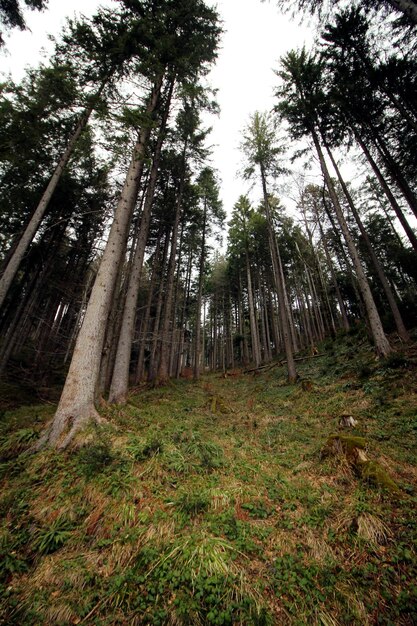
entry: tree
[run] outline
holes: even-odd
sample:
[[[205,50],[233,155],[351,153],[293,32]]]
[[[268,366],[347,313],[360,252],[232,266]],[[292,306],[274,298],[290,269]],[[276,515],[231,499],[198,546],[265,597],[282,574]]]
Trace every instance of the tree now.
[[[413,25],[417,24],[417,2],[414,0],[359,0],[360,6],[367,10],[374,9],[388,12],[401,13],[405,19],[406,25],[411,24]],[[284,0],[278,0],[277,5],[284,10],[290,10],[295,8],[301,11],[305,11],[313,15],[316,13],[320,16],[326,15],[339,4],[340,0],[293,0],[292,4]]]
[[[148,58],[146,74],[152,82],[141,127],[122,191],[119,198],[110,232],[77,341],[68,374],[57,411],[50,429],[46,431],[39,445],[48,444],[59,447],[66,447],[79,429],[90,421],[101,423],[101,418],[95,408],[96,392],[103,346],[117,275],[124,256],[129,228],[143,170],[146,151],[159,103],[164,77],[168,69],[175,74],[176,60],[193,77],[207,70],[207,66],[214,60],[219,33],[216,13],[199,0],[188,0],[179,6],[171,0],[165,0],[157,13],[152,12],[153,17],[151,34],[155,36],[152,53]]]
[[[282,70],[278,73],[284,83],[278,93],[281,99],[276,108],[283,119],[287,119],[291,125],[290,130],[294,137],[310,136],[315,147],[324,179],[332,202],[333,208],[348,248],[358,281],[359,286],[365,305],[377,353],[382,356],[386,356],[392,350],[385,335],[379,315],[363,268],[353,239],[348,227],[344,214],[325,160],[319,136],[323,126],[320,115],[322,109],[325,105],[325,98],[322,90],[321,81],[323,65],[303,50],[299,52],[291,51],[281,61]]]
[[[259,338],[254,300],[253,286],[251,266],[251,251],[250,222],[254,214],[254,210],[246,196],[241,196],[234,206],[231,219],[229,223],[229,241],[228,252],[229,258],[234,256],[239,258],[243,255],[246,275],[246,284],[248,299],[252,357],[256,367],[260,366],[261,360],[261,352],[259,342]]]
[[[132,44],[132,37],[126,38],[125,30],[121,36],[120,29],[122,23],[126,28],[126,15],[114,15],[111,21],[105,11],[95,16],[92,27],[87,22],[70,24],[70,33],[58,48],[58,58],[63,56],[67,65],[49,69],[49,85],[58,91],[54,84],[55,72],[59,80],[63,69],[70,73],[86,74],[81,79],[81,89],[72,91],[72,101],[68,102],[68,106],[74,104],[76,95],[84,100],[86,105],[68,138],[68,142],[31,217],[19,239],[8,256],[6,266],[0,279],[0,309],[3,304],[21,262],[38,229],[61,177],[88,122],[93,111],[100,101],[104,90],[117,74],[123,74],[125,70],[124,65],[129,58],[139,54],[141,47],[138,41]],[[77,47],[77,55],[80,55],[80,49],[87,44],[87,49],[84,48],[83,68],[73,68],[68,57],[73,48]],[[91,78],[93,82],[93,94],[85,93],[86,85]],[[106,29],[104,38],[101,28],[104,24]]]
[[[268,189],[268,177],[275,177],[279,171],[278,156],[282,151],[276,144],[276,130],[270,116],[257,112],[251,116],[250,122],[244,132],[244,137],[241,147],[246,159],[246,166],[243,171],[244,178],[250,179],[258,172],[262,187],[264,209],[268,226],[269,244],[276,290],[278,294],[282,336],[287,360],[288,378],[290,382],[295,382],[297,378],[293,354],[285,281],[280,255],[273,225]]]
[[[210,231],[209,226],[211,222],[215,221],[222,222],[225,217],[219,197],[219,189],[215,174],[211,168],[207,167],[201,171],[197,180],[198,190],[202,207],[201,242],[200,255],[198,273],[198,290],[196,306],[195,337],[194,370],[194,379],[198,380],[200,373],[201,349],[201,315],[203,295],[204,272],[205,268],[207,250],[206,249],[206,241]]]

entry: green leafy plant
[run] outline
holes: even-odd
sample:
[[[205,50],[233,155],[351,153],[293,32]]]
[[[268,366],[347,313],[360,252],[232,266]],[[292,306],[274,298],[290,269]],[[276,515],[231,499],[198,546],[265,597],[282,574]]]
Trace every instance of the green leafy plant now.
[[[200,490],[190,491],[187,490],[180,493],[175,501],[175,505],[178,510],[189,515],[194,516],[208,509],[210,504],[210,500],[208,494],[205,492]]]
[[[72,535],[72,525],[70,521],[61,516],[54,520],[49,527],[41,528],[36,531],[34,546],[36,550],[42,554],[48,554],[57,550],[65,544]]]

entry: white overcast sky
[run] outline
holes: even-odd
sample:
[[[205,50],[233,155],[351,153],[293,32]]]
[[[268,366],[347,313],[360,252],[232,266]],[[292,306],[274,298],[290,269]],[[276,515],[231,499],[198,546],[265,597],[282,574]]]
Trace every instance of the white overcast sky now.
[[[278,59],[290,49],[312,44],[312,31],[278,12],[274,0],[264,3],[259,0],[219,0],[215,3],[223,21],[224,33],[217,63],[210,76],[210,85],[218,90],[217,98],[221,109],[220,117],[212,117],[210,121],[213,131],[209,141],[213,146],[213,166],[218,169],[222,181],[221,193],[225,208],[229,214],[239,195],[248,191],[247,183],[239,180],[236,173],[239,168],[241,158],[238,147],[241,140],[241,133],[248,121],[250,114],[257,110],[263,111],[273,107],[273,91],[277,79],[272,71],[278,67]],[[18,80],[22,77],[25,66],[38,64],[43,49],[50,50],[51,46],[47,38],[48,34],[58,35],[66,17],[81,13],[88,16],[94,13],[98,6],[116,6],[116,0],[70,0],[49,0],[49,9],[43,13],[27,12],[27,21],[30,31],[15,31],[6,38],[7,53],[0,53],[0,67],[3,72],[11,72],[13,78]]]

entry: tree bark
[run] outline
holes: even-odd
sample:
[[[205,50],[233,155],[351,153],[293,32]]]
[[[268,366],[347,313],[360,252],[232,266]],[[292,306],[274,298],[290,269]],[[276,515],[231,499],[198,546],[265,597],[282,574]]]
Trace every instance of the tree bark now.
[[[377,353],[380,356],[386,357],[391,351],[391,347],[385,335],[379,315],[364,271],[352,237],[350,233],[332,182],[316,132],[312,129],[312,137],[319,159],[322,171],[334,208],[338,221],[350,253],[357,277],[360,290],[363,297]]]
[[[56,447],[63,448],[68,445],[77,431],[90,421],[101,422],[102,420],[95,408],[95,395],[107,323],[119,267],[122,262],[125,251],[130,223],[138,192],[144,163],[145,153],[151,131],[151,125],[147,124],[140,132],[122,191],[116,208],[113,222],[84,318],[77,340],[67,377],[58,407],[51,427],[40,440],[38,447],[47,444]],[[146,109],[148,116],[152,117],[158,104],[163,76],[159,76],[152,89]]]
[[[367,248],[376,272],[383,288],[393,315],[399,337],[405,342],[409,341],[409,334],[406,329],[394,295],[386,277],[383,269],[373,249],[371,242],[347,187],[331,151],[326,144],[326,149],[343,190],[351,210]]]
[[[156,186],[161,153],[174,85],[173,79],[170,85],[164,112],[155,149],[150,176],[146,193],[146,197],[139,227],[139,234],[134,257],[128,281],[128,286],[124,305],[122,323],[117,348],[109,396],[109,403],[124,403],[127,397],[129,385],[129,370],[131,353],[136,317],[136,307],[140,286],[140,277],[149,230],[153,200]]]

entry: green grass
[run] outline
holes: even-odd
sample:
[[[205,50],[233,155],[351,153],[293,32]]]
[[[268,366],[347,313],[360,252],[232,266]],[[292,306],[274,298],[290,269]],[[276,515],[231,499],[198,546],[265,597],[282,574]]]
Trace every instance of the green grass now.
[[[416,507],[417,493],[416,459],[417,405],[414,362],[406,354],[379,363],[365,344],[357,354],[351,335],[328,344],[325,357],[300,362],[301,378],[312,382],[311,389],[287,385],[283,368],[274,368],[260,375],[208,376],[197,384],[180,380],[160,389],[142,389],[124,408],[105,408],[106,428],[85,432],[77,450],[60,454],[50,451],[31,456],[27,451],[54,410],[50,405],[28,406],[6,411],[2,420],[0,526],[0,623],[27,625],[198,624],[403,625],[417,623]],[[326,445],[338,433],[359,439],[369,462],[378,464],[400,489],[396,493],[370,482],[357,472],[343,446],[326,453]],[[358,420],[354,430],[340,430],[339,416],[348,414]]]

